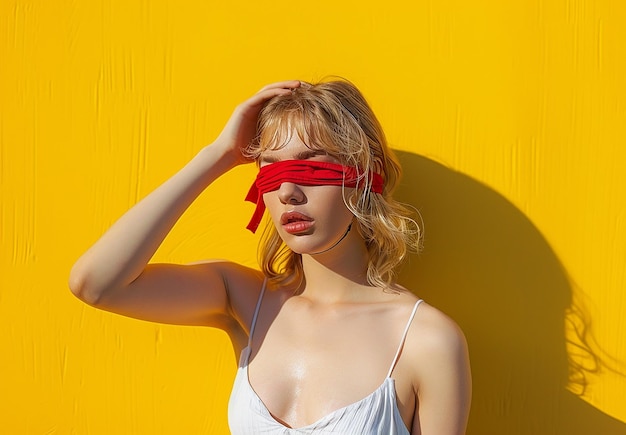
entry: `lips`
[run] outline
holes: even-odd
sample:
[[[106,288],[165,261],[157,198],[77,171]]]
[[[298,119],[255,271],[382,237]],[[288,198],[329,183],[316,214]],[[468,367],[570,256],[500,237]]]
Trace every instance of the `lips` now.
[[[312,222],[313,220],[311,217],[295,211],[289,211],[291,212],[286,212],[281,215],[281,219],[280,221],[282,225],[299,222]]]
[[[313,218],[298,212],[292,211],[290,212],[282,213],[280,221],[284,231],[290,234],[308,234],[310,230],[313,225]]]

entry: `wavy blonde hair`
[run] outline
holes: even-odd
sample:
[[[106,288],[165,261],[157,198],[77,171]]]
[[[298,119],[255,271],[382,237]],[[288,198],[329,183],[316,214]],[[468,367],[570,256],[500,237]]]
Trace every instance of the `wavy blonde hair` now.
[[[344,195],[344,202],[357,219],[359,232],[364,237],[369,255],[367,278],[369,284],[387,289],[395,284],[395,271],[410,251],[420,250],[421,230],[408,209],[392,198],[392,193],[400,178],[401,170],[395,156],[388,146],[382,127],[360,91],[347,80],[334,80],[312,84],[304,82],[289,95],[275,97],[269,101],[260,114],[258,124],[258,135],[245,151],[248,156],[257,160],[263,151],[283,148],[295,130],[302,142],[312,149],[320,149],[339,160],[341,164],[358,168],[364,181],[362,188],[354,189],[349,196]],[[259,248],[259,260],[261,268],[271,281],[278,285],[296,285],[300,287],[304,280],[301,255],[293,252],[283,242],[272,223],[265,225]],[[370,192],[369,171],[381,173],[385,182],[382,195]]]

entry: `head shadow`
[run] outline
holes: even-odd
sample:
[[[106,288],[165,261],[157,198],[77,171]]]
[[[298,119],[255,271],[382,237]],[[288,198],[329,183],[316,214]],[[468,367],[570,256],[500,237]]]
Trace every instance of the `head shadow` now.
[[[584,391],[586,369],[567,356],[573,343],[566,341],[565,326],[567,320],[576,324],[583,333],[575,346],[584,348],[587,357],[597,365],[602,357],[585,344],[585,332],[589,326],[584,307],[577,299],[565,270],[545,239],[525,215],[503,196],[477,181],[425,157],[411,153],[396,151],[403,168],[403,177],[395,195],[398,200],[417,208],[424,219],[424,248],[421,254],[411,256],[400,273],[399,282],[453,318],[463,329],[469,345],[474,387],[468,434],[511,434],[534,435],[560,434],[579,435],[599,432],[606,435],[626,434],[626,425],[595,408],[570,391]]]

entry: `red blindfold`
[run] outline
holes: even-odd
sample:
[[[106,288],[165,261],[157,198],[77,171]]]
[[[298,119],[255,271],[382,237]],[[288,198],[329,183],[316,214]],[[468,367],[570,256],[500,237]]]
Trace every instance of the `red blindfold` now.
[[[304,160],[285,160],[263,166],[260,170],[245,199],[256,204],[256,208],[247,228],[254,233],[258,227],[266,207],[261,196],[265,193],[278,190],[283,182],[289,182],[304,186],[336,185],[355,188],[362,187],[365,181],[365,176],[356,168],[333,163]],[[370,173],[371,191],[377,193],[382,193],[384,184],[382,176],[377,173]]]

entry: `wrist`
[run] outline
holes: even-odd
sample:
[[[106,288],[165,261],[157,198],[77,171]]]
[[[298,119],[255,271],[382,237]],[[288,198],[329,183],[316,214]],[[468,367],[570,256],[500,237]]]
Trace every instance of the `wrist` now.
[[[227,165],[229,169],[242,164],[250,163],[253,161],[243,155],[241,147],[233,146],[232,141],[224,139],[220,136],[212,143],[204,148],[205,151],[213,150],[220,161]]]
[[[198,164],[205,168],[205,171],[213,173],[215,178],[244,162],[243,157],[234,150],[228,148],[222,145],[219,141],[216,141],[211,144],[204,147],[196,154],[192,161],[196,164]]]

